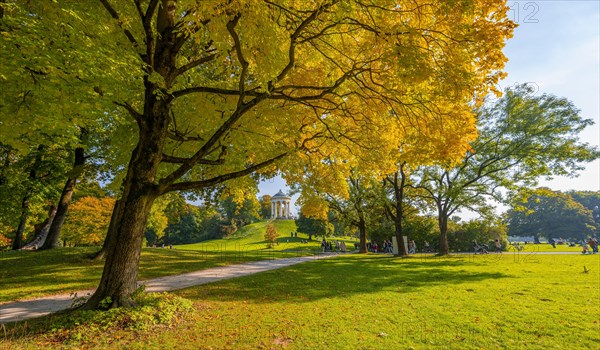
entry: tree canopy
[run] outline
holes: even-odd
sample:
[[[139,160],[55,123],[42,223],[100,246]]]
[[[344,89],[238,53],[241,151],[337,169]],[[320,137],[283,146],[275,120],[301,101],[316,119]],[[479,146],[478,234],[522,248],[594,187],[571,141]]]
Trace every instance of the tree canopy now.
[[[155,199],[169,192],[204,189],[257,172],[272,174],[278,167],[290,182],[306,182],[305,173],[332,180],[345,178],[327,175],[332,171],[347,172],[360,166],[382,175],[394,168],[397,152],[413,147],[419,150],[411,152],[420,163],[460,158],[476,135],[472,104],[480,102],[502,77],[504,41],[511,36],[514,25],[507,17],[507,4],[500,0],[477,0],[456,2],[400,1],[201,1],[190,0],[74,1],[36,2],[16,0],[5,5],[2,22],[2,55],[11,63],[0,70],[0,77],[7,93],[0,104],[18,111],[20,102],[39,90],[28,113],[16,113],[10,124],[2,113],[1,127],[27,128],[29,119],[40,117],[44,124],[34,129],[65,129],[65,134],[76,135],[77,127],[94,122],[114,132],[114,142],[106,161],[115,161],[114,173],[120,192],[108,233],[107,260],[100,286],[87,305],[92,308],[108,297],[114,306],[131,305],[130,295],[136,287],[138,256],[148,215]],[[68,112],[45,115],[43,103],[50,100]],[[26,87],[13,83],[27,75]],[[327,180],[318,184],[331,187]]]

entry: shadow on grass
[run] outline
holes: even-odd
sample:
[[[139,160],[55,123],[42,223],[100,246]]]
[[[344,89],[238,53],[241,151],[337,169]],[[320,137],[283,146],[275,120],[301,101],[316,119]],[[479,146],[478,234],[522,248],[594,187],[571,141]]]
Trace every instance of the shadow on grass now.
[[[250,301],[258,303],[286,302],[291,303],[313,302],[322,299],[351,296],[357,294],[374,293],[385,291],[400,293],[407,293],[430,286],[441,285],[455,285],[509,277],[511,276],[495,272],[478,272],[458,271],[446,268],[450,266],[473,265],[468,262],[460,260],[448,261],[399,261],[399,259],[370,255],[364,256],[349,256],[339,259],[328,259],[313,263],[298,265],[245,277],[233,279],[208,286],[193,287],[177,292],[182,296],[195,300],[232,301]]]
[[[93,261],[88,257],[98,250],[98,247],[84,247],[82,248],[61,248],[45,251],[12,251],[0,253],[0,303],[55,294],[95,288],[100,278],[105,261]],[[264,250],[248,249],[243,246],[236,247],[232,250],[219,250],[216,246],[211,250],[188,250],[153,248],[143,248],[138,275],[140,280],[148,279],[194,271],[215,267],[261,260],[267,260],[281,258],[287,258],[311,254],[313,252]]]

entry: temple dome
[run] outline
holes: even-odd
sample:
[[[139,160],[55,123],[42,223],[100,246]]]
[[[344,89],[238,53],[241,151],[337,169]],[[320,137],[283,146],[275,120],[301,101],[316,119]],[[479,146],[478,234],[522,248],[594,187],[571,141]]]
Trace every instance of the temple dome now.
[[[275,195],[270,198],[274,199],[272,198],[276,199],[278,198],[285,199],[290,199],[291,197],[287,195],[280,190],[279,191],[279,192],[275,194]]]

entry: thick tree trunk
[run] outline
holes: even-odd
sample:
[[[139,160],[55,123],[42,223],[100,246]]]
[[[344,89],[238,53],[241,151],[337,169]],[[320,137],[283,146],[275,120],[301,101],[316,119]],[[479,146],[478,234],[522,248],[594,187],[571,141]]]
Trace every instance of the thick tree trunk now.
[[[142,116],[138,122],[139,128],[139,141],[132,154],[124,184],[122,196],[119,204],[115,206],[107,238],[106,260],[100,283],[96,291],[83,307],[85,309],[96,309],[110,300],[109,307],[134,306],[132,295],[137,288],[137,276],[144,231],[149,213],[153,202],[159,193],[157,187],[154,183],[159,164],[162,158],[162,151],[166,136],[170,101],[156,100],[152,89],[147,89],[147,103],[151,106],[144,109],[151,111],[146,115]]]
[[[359,246],[359,253],[367,253],[366,230],[366,224],[364,220],[361,220],[358,225],[359,229],[359,241],[360,239]]]
[[[405,245],[403,237],[403,230],[402,219],[396,219],[395,222],[395,234],[399,250],[399,256],[406,256],[408,255],[407,251],[407,247]]]
[[[136,184],[136,188],[127,198],[121,220],[111,228],[113,232],[109,232],[108,246],[104,270],[99,287],[87,303],[85,308],[97,308],[100,302],[110,297],[109,307],[134,306],[131,296],[137,287],[137,277],[140,253],[142,248],[143,234],[149,212],[155,197],[141,186]]]
[[[440,231],[439,244],[439,255],[447,255],[449,254],[449,250],[447,234],[448,220],[448,216],[445,214],[440,214],[438,219],[438,223]]]
[[[49,210],[48,216],[40,226],[36,230],[35,236],[31,242],[25,245],[22,249],[27,250],[37,250],[43,245],[46,240],[49,231],[56,214],[57,210],[56,206],[52,205]]]
[[[395,235],[398,246],[398,256],[408,256],[407,248],[404,242],[403,235],[404,205],[404,190],[406,186],[406,179],[407,177],[404,170],[406,163],[402,163],[399,168],[399,171],[394,174],[393,178],[389,177],[385,180],[393,186],[394,192],[394,202],[391,206],[395,212],[395,214],[391,209],[385,208],[388,210],[388,214],[393,220],[395,227]]]
[[[26,194],[23,198],[21,207],[22,209],[21,215],[18,227],[15,233],[15,236],[12,247],[12,250],[17,250],[22,248],[23,244],[23,235],[27,222],[29,215],[29,194]]]
[[[68,179],[63,189],[57,208],[56,215],[50,227],[46,240],[40,249],[42,250],[54,248],[58,246],[60,232],[65,220],[75,187],[77,180],[77,174],[80,174],[85,163],[84,148],[76,148],[74,164],[71,178]]]

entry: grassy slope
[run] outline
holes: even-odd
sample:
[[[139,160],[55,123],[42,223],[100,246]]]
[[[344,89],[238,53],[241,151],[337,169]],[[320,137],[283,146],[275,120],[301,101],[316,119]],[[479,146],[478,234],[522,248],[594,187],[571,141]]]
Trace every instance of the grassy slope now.
[[[176,247],[179,249],[218,251],[229,251],[248,252],[266,250],[266,244],[264,237],[267,225],[270,221],[261,221],[244,227],[237,231],[232,237],[224,239],[206,241],[194,244],[184,245]],[[308,240],[308,235],[302,233],[298,233],[297,237],[290,237],[290,232],[296,232],[297,228],[293,220],[278,220],[272,221],[280,236],[277,241],[279,243],[272,248],[276,251],[320,251],[320,245],[319,237],[313,236],[313,240],[303,244],[301,240]]]
[[[351,255],[308,263],[236,279],[186,289],[176,293],[194,301],[196,312],[174,328],[136,332],[119,331],[92,339],[92,343],[53,343],[52,336],[42,334],[15,340],[6,338],[0,348],[34,348],[41,343],[51,347],[79,348],[184,349],[196,348],[229,349],[285,348],[290,349],[464,349],[526,348],[531,349],[593,349],[600,341],[599,309],[600,289],[600,256],[567,255],[561,256],[515,254],[466,256],[443,258],[427,257],[402,259],[371,255]],[[593,270],[583,274],[583,265]]]

